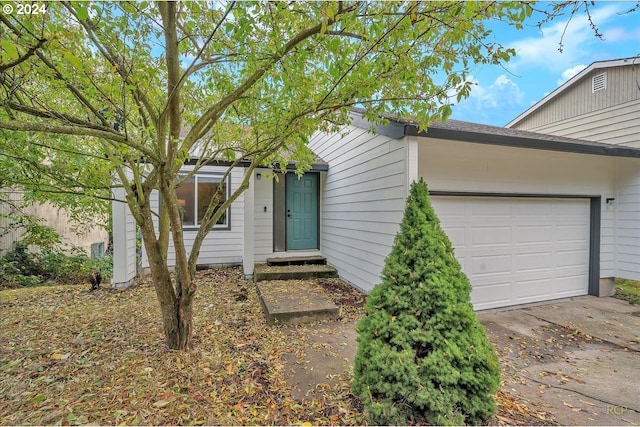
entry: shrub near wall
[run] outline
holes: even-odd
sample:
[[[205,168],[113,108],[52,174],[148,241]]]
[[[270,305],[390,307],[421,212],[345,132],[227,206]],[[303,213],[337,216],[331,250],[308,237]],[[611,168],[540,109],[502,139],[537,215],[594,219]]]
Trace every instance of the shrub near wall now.
[[[422,179],[412,185],[400,231],[396,237],[391,253],[386,259],[381,283],[375,287],[367,298],[366,315],[358,325],[358,348],[354,370],[353,392],[363,400],[368,421],[373,424],[430,424],[437,425],[482,423],[495,413],[494,394],[499,390],[500,370],[497,356],[474,312],[470,299],[471,286],[454,255],[450,241],[442,229],[428,198],[427,186]]]
[[[90,258],[82,248],[76,247],[61,247],[45,248],[37,252],[31,252],[27,249],[27,245],[19,242],[13,249],[0,258],[0,289],[60,284],[88,284],[89,273],[100,270],[106,281],[112,276],[112,257],[96,258]]]

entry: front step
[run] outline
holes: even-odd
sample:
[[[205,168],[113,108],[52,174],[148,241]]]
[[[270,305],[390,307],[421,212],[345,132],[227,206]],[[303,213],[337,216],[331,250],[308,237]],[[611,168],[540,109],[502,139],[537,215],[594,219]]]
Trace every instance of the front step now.
[[[267,265],[271,266],[286,265],[326,265],[326,257],[321,256],[309,256],[287,257],[273,257],[266,260]]]
[[[339,308],[329,300],[322,288],[315,281],[305,280],[276,280],[256,283],[257,292],[268,324],[297,324],[325,320],[333,320],[339,318]]]
[[[316,264],[290,265],[278,265],[256,264],[254,270],[254,282],[258,282],[272,280],[305,280],[319,278],[334,278],[338,277],[337,269],[328,265]]]

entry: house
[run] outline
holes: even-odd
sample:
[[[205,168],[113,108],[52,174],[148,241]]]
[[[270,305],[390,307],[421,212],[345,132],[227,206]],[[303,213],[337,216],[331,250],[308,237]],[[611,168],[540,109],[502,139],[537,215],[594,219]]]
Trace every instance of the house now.
[[[507,124],[508,128],[517,129],[632,147],[640,147],[640,57],[594,62]]]
[[[75,222],[64,209],[60,209],[49,203],[40,203],[32,202],[25,205],[23,192],[18,189],[5,188],[0,195],[0,256],[15,247],[15,244],[21,240],[26,232],[25,228],[20,226],[13,218],[23,214],[30,215],[41,220],[42,225],[48,226],[54,229],[60,236],[62,243],[82,248],[89,254],[96,256],[103,256],[109,239],[108,233],[102,226],[89,226]]]
[[[506,125],[510,128],[524,130],[606,143],[629,147],[640,147],[640,57],[594,62]],[[636,179],[628,180],[623,187],[619,187],[615,202],[615,234],[609,238],[614,240],[616,249],[616,276],[640,280],[640,191],[640,180],[636,173]],[[634,174],[633,170],[629,171],[618,167],[615,172],[621,175]]]
[[[375,133],[359,111],[353,111],[351,124],[336,134],[316,133],[308,145],[322,159],[300,180],[291,172],[274,180],[270,169],[255,170],[250,178],[250,187],[231,207],[200,252],[199,264],[242,264],[246,274],[251,276],[255,264],[274,256],[322,254],[337,269],[341,277],[362,290],[369,291],[377,282],[403,215],[405,201],[411,182],[423,176],[429,185],[432,201],[473,289],[471,298],[477,310],[572,296],[605,293],[611,277],[622,276],[618,268],[619,242],[614,238],[618,225],[617,208],[628,196],[624,189],[640,179],[640,149],[457,121],[434,123],[423,133],[415,123],[389,118],[388,124],[375,126]],[[131,240],[133,223],[124,204],[114,203],[114,284],[126,284],[133,278],[134,270],[127,263],[136,249]],[[244,176],[245,168],[237,167],[226,182],[220,182],[222,166],[209,164],[195,177],[234,190]],[[181,197],[189,207],[196,184]],[[196,223],[192,220],[185,225],[187,242]],[[143,253],[142,267],[149,266]]]

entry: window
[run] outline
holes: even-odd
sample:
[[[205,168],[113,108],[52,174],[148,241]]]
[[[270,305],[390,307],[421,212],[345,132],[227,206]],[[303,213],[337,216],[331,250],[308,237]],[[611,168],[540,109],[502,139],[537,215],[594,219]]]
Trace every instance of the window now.
[[[607,76],[606,72],[598,75],[595,75],[592,79],[592,93],[601,90],[606,89],[607,81]]]
[[[185,181],[182,185],[176,189],[176,193],[178,200],[184,211],[183,224],[185,228],[192,227],[198,227],[201,223],[211,200],[215,197],[218,206],[225,202],[229,195],[228,193],[229,189],[228,180],[222,181],[222,175],[202,174],[198,174]],[[218,220],[214,228],[229,228],[229,207]]]

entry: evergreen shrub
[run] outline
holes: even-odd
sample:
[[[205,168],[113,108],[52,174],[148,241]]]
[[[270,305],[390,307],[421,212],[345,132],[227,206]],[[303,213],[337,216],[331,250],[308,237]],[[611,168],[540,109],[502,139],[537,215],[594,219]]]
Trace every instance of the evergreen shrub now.
[[[470,301],[471,286],[454,255],[451,243],[442,229],[429,200],[427,186],[422,179],[412,184],[400,230],[395,239],[391,253],[386,259],[381,282],[367,295],[366,315],[358,325],[358,347],[354,369],[353,392],[362,399],[368,423],[380,425],[398,425],[421,424],[444,425],[481,424],[494,414],[496,409],[494,397],[500,382],[500,369],[497,354],[487,338],[485,329],[478,321]]]

